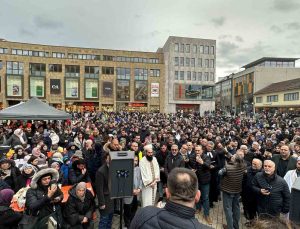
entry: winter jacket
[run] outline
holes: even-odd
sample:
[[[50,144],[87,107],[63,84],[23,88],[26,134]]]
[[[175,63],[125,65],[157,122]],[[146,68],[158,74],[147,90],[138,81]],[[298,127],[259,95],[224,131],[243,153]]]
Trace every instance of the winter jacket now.
[[[201,156],[202,159],[204,163],[203,164],[199,164],[196,160],[196,154],[192,154],[189,161],[190,168],[196,170],[196,174],[198,178],[198,182],[200,186],[202,183],[202,185],[210,183],[211,178],[210,167],[210,158],[206,155],[203,153]]]
[[[76,186],[75,186],[70,190],[69,191],[69,197],[66,204],[64,211],[64,216],[67,222],[73,227],[80,226],[82,221],[84,217],[87,217],[89,223],[92,219],[93,213],[95,209],[95,205],[94,198],[93,194],[87,189],[85,195],[84,201],[81,201],[76,195]]]
[[[9,139],[5,142],[5,146],[6,145],[12,146],[10,147],[13,148],[18,145],[23,145],[19,138],[19,137],[14,134],[12,134]],[[25,134],[23,132],[22,138],[23,136],[23,139],[26,143],[27,145],[27,138]]]
[[[168,175],[172,170],[173,169],[177,167],[185,167],[185,163],[181,154],[179,153],[176,154],[178,155],[169,154],[166,159],[165,162],[164,171],[166,175],[167,178],[168,176]]]
[[[297,159],[291,156],[290,156],[286,170],[286,172],[285,173],[289,171],[289,170],[293,170],[296,169]],[[273,155],[272,160],[275,163],[276,167],[276,171],[275,171],[277,174],[278,165],[281,158],[281,155]]]
[[[4,159],[8,161],[7,162],[11,164],[10,171],[10,176],[6,176],[6,177],[2,179],[16,192],[17,184],[17,177],[21,174],[18,168],[16,167],[15,166],[15,162],[12,160],[6,159]],[[6,172],[0,169],[0,172],[4,172],[4,173]]]
[[[206,229],[211,228],[199,223],[195,216],[195,209],[191,208],[169,201],[164,208],[159,208],[151,206],[148,206],[144,208],[139,209],[130,225],[130,229],[171,229],[175,228],[182,229]]]
[[[285,180],[276,174],[269,178],[262,172],[257,173],[252,182],[254,191],[257,195],[258,214],[262,214],[266,213],[275,216],[279,216],[280,213],[289,213],[290,197],[290,192],[287,184]],[[261,189],[265,189],[270,187],[270,195],[265,195],[261,194]]]
[[[87,170],[85,174],[82,174],[81,170],[77,168],[77,161],[76,161],[72,163],[72,167],[69,171],[68,175],[69,181],[68,183],[72,185],[76,184],[80,182],[87,182],[85,183],[91,182],[89,175]]]
[[[22,218],[22,214],[18,212],[14,212],[10,207],[4,206],[0,206],[0,228],[3,229],[13,229],[18,228],[18,224],[19,222]]]

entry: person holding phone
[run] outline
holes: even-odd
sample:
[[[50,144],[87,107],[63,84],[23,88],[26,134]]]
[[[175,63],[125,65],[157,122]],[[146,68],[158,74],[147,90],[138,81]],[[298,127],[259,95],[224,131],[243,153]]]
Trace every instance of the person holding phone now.
[[[275,173],[275,163],[270,160],[264,160],[263,171],[256,174],[252,182],[254,191],[257,195],[257,199],[258,215],[266,214],[279,217],[280,213],[286,214],[289,212],[290,198],[290,192],[287,184],[285,180],[281,177]]]
[[[69,171],[68,175],[69,177],[69,184],[73,185],[78,183],[81,182],[87,182],[85,183],[91,182],[91,180],[86,167],[86,163],[85,163],[84,159],[79,159],[72,163],[72,167]]]

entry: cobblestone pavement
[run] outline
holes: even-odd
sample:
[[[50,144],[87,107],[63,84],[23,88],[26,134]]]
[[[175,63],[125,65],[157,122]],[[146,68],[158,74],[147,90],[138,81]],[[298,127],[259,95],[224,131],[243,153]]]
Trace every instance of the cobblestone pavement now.
[[[198,214],[196,214],[196,218],[202,223],[212,227],[212,228],[219,229],[223,229],[223,224],[226,224],[226,220],[223,209],[222,202],[223,201],[219,201],[219,202],[214,204],[214,208],[211,208],[210,210],[210,214],[212,221],[213,219],[213,223],[212,225],[208,225],[205,221],[203,217],[203,213],[201,212]],[[246,220],[243,216],[243,212],[242,207],[241,205],[241,214],[240,225],[240,229],[246,229],[247,227],[245,226]],[[118,215],[114,215],[112,229],[119,229],[119,217]],[[98,220],[95,224],[95,228],[98,228]]]

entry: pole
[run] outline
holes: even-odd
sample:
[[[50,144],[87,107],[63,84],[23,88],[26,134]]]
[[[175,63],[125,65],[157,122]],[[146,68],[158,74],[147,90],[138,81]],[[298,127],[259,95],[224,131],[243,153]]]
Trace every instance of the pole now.
[[[122,229],[123,227],[122,228],[123,214],[123,198],[120,198],[120,227],[118,228]]]

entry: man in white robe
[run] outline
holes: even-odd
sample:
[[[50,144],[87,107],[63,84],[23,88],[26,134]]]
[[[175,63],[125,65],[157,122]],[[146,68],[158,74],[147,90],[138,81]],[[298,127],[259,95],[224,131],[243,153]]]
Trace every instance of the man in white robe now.
[[[284,178],[288,185],[290,192],[291,192],[292,187],[294,183],[298,176],[299,178],[300,176],[300,157],[298,157],[297,160],[296,168],[297,169],[288,171],[284,177]]]
[[[157,182],[160,181],[160,171],[159,166],[157,160],[153,155],[153,152],[152,145],[148,145],[144,147],[145,155],[141,160],[140,163],[140,167],[143,185],[142,188],[142,207],[155,205],[156,194],[157,192]]]

